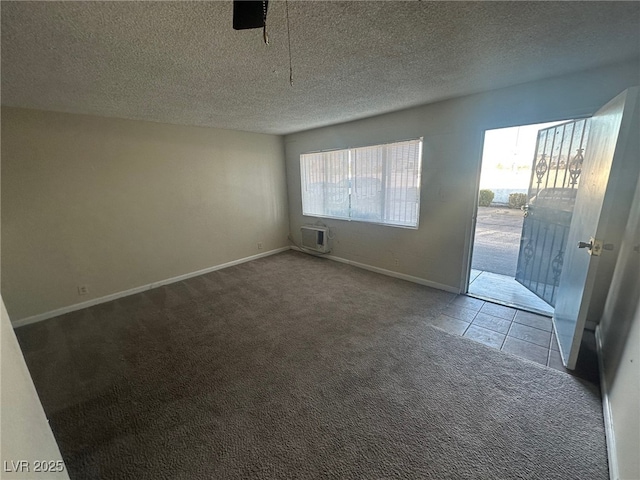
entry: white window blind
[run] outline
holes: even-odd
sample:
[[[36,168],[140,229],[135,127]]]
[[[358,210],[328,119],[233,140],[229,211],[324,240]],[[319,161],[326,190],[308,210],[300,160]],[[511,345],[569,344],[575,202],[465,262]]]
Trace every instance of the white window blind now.
[[[363,221],[398,226],[418,228],[420,179],[422,152],[422,139],[417,139],[389,144],[300,155],[303,215]]]

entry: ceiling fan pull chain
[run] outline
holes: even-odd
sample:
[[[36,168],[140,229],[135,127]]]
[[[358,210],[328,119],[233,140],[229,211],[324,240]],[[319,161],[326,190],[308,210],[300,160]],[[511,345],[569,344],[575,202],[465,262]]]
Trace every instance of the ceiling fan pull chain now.
[[[269,45],[269,40],[267,32],[267,1],[263,0],[263,40],[265,44],[265,45]]]

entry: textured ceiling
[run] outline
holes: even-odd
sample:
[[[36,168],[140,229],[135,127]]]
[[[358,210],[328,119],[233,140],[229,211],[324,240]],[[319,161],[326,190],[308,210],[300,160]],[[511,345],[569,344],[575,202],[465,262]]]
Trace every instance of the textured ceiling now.
[[[284,1],[270,1],[268,22],[271,44],[265,47],[260,30],[232,31],[232,1],[194,2],[2,2],[2,105],[281,134],[355,119],[439,100],[577,71],[640,56],[640,4],[636,2],[349,2],[289,1],[289,9],[294,85],[290,86]]]

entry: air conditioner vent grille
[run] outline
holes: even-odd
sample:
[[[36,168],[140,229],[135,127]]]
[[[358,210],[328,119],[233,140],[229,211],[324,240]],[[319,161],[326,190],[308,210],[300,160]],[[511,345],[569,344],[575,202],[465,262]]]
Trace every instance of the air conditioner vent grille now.
[[[308,226],[301,227],[302,246],[304,249],[311,250],[321,253],[325,253],[329,252],[328,235],[328,228],[324,227]]]

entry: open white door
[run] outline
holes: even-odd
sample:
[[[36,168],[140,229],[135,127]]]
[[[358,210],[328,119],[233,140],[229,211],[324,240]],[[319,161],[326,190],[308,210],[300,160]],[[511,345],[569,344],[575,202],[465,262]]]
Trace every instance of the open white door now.
[[[587,319],[597,321],[601,313],[623,232],[629,213],[634,190],[640,171],[640,158],[639,87],[633,87],[620,94],[597,112],[591,119],[590,132],[568,237],[557,295],[553,321],[563,361],[567,368],[574,369]]]

